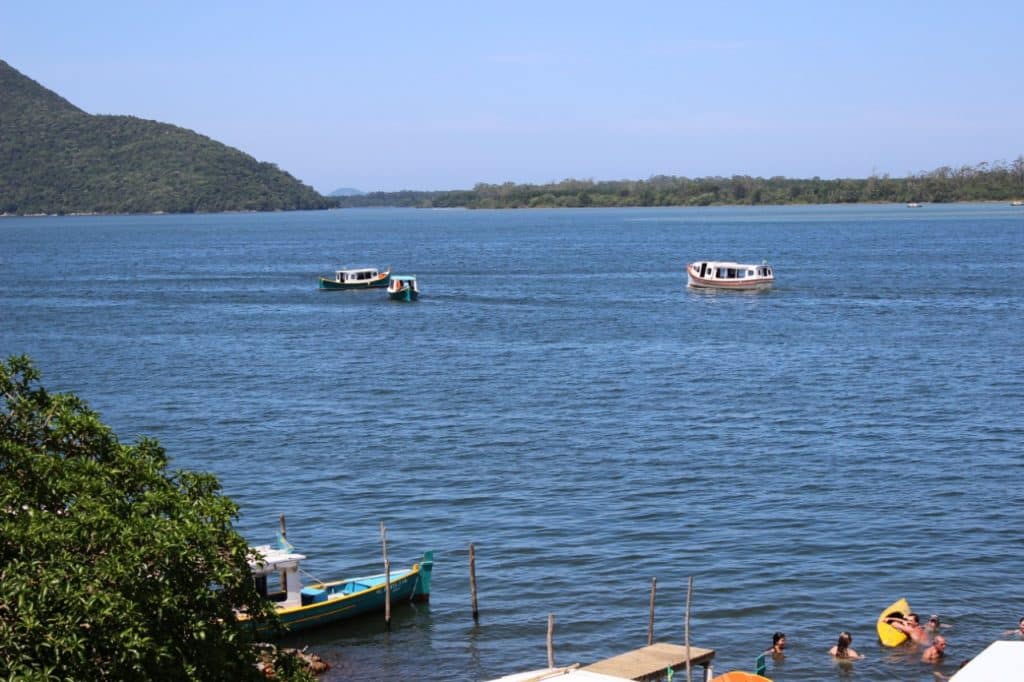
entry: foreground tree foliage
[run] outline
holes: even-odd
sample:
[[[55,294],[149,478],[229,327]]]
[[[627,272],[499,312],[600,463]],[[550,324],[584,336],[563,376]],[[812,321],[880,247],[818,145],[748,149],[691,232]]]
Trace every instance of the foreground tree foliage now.
[[[68,680],[232,680],[259,679],[251,630],[236,620],[236,608],[261,616],[269,615],[269,605],[256,593],[247,564],[247,543],[231,526],[238,512],[236,504],[220,494],[219,482],[211,475],[189,472],[168,473],[166,453],[155,440],[143,438],[131,446],[120,443],[109,427],[74,394],[50,394],[39,385],[39,375],[29,359],[21,355],[0,365],[0,533],[0,678]],[[274,666],[281,678],[308,679],[292,660],[284,660]]]

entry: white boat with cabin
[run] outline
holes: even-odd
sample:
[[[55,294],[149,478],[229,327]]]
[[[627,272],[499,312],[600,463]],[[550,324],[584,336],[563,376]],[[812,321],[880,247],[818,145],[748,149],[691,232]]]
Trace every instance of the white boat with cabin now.
[[[774,281],[774,268],[765,261],[760,265],[721,261],[698,261],[687,264],[686,269],[689,287],[696,288],[716,289],[745,291],[770,288]]]
[[[347,290],[366,289],[382,287],[387,287],[390,281],[391,272],[390,267],[386,271],[381,271],[375,268],[364,268],[342,269],[336,271],[333,279],[319,276],[319,290]]]

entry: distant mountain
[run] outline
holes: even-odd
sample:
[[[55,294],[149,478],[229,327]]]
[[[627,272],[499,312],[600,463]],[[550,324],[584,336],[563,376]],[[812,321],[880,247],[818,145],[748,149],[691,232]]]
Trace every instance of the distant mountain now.
[[[328,196],[335,197],[361,196],[366,193],[358,189],[350,188],[339,188],[329,193]]]
[[[128,116],[90,115],[0,60],[0,213],[117,213],[255,211],[326,208],[337,204],[270,163],[260,162],[247,154],[192,131],[168,124]]]

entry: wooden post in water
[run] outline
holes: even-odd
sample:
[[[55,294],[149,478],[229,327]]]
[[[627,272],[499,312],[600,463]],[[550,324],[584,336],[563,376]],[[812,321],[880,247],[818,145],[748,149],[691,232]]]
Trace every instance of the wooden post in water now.
[[[690,618],[691,601],[693,582],[692,575],[688,579],[688,584],[684,630],[686,653],[686,666],[687,682],[692,682],[690,657],[691,653],[689,632]]]
[[[649,612],[649,623],[648,630],[647,645],[650,646],[653,644],[654,632],[655,599],[656,598],[656,577],[652,577]]]
[[[474,545],[471,543],[469,547],[469,566],[470,578],[471,600],[472,615],[474,622],[478,622],[479,618],[477,595],[477,587],[475,571],[475,552]]]
[[[286,519],[284,514],[279,514],[279,529],[281,537],[281,542],[282,546],[281,549],[285,549],[288,545],[287,540]],[[287,591],[287,571],[280,571],[279,578],[281,589]]]
[[[388,558],[386,534],[385,524],[382,520],[380,525],[383,553],[385,572],[385,630],[390,632],[391,626],[391,600],[390,577],[390,562]]]
[[[548,668],[554,668],[554,660],[553,637],[555,617],[553,613],[549,613],[548,619],[547,644]]]

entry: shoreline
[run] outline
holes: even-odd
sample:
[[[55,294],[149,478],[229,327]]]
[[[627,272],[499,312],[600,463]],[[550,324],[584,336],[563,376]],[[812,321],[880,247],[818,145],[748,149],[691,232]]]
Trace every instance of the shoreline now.
[[[794,202],[790,203],[720,203],[704,205],[647,205],[625,206],[556,206],[476,207],[460,206],[446,207],[378,206],[340,207],[316,209],[279,209],[270,211],[244,210],[209,212],[171,212],[165,211],[121,213],[87,212],[53,213],[0,213],[0,218],[90,217],[169,216],[196,215],[212,216],[217,215],[292,213],[312,211],[350,210],[371,209],[405,209],[447,211],[458,210],[476,211],[523,210],[595,210],[610,209],[673,208],[686,209],[731,208],[795,207],[826,206],[907,206],[907,202],[853,202],[811,203]],[[920,202],[913,208],[922,208],[926,206],[988,205],[1003,205],[1015,208],[1024,208],[1024,200],[980,200],[976,201]]]

